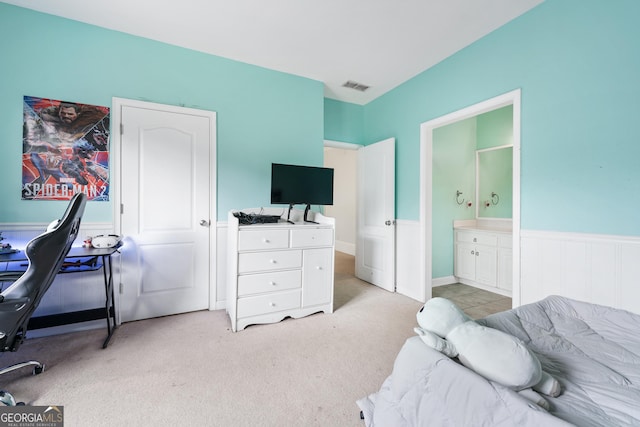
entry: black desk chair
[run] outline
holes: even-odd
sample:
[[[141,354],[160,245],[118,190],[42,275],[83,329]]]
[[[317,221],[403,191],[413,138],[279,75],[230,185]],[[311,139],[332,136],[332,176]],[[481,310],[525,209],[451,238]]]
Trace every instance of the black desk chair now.
[[[29,261],[26,271],[5,290],[0,293],[0,352],[17,351],[25,338],[29,321],[44,295],[60,270],[65,258],[77,236],[86,201],[86,195],[78,193],[71,200],[62,218],[48,227],[47,231],[31,240],[25,248],[25,253]],[[0,370],[0,375],[27,366],[34,366],[33,371],[34,375],[41,373],[44,369],[44,365],[36,361],[29,361],[10,366]],[[0,402],[7,405],[16,404],[9,392],[0,391]]]

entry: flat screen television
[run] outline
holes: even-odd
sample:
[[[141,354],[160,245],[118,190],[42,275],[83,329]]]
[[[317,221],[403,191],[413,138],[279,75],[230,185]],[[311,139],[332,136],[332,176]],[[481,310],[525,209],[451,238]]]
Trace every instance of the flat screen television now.
[[[292,206],[296,204],[305,204],[304,221],[309,222],[307,216],[311,205],[333,205],[333,190],[334,170],[330,168],[305,166],[274,163],[272,164],[271,187],[271,204],[285,204],[289,205],[289,214]]]

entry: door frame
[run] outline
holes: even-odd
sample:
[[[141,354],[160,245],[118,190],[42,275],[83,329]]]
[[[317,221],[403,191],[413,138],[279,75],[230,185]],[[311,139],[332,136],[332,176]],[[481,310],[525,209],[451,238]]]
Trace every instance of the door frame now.
[[[521,137],[521,88],[506,93],[420,124],[420,260],[420,279],[423,284],[422,300],[426,301],[432,297],[432,222],[433,216],[432,207],[433,179],[432,174],[433,152],[433,130],[437,128],[476,116],[509,105],[513,105],[513,213],[512,217],[513,269],[512,305],[516,307],[521,304],[520,273],[520,200],[521,182],[520,177]]]
[[[353,143],[325,139],[323,143],[323,148],[331,148],[348,151],[356,151],[364,147],[364,145]],[[358,195],[357,194],[357,156],[356,159],[354,168],[356,169],[356,181],[352,184],[356,185],[356,190],[354,196],[357,200]],[[356,234],[356,230],[357,212],[356,212],[352,218],[348,219],[353,221],[354,225],[354,234]],[[357,239],[353,244],[353,253],[347,252],[351,255],[355,256],[355,250],[357,243]],[[326,158],[323,158],[323,166],[327,167]],[[336,243],[336,250],[338,250],[338,246]],[[344,250],[344,247],[340,248]]]
[[[122,112],[123,107],[130,107],[142,109],[150,109],[173,113],[194,115],[208,117],[210,125],[209,156],[209,182],[211,193],[209,208],[209,256],[210,260],[209,271],[209,300],[208,309],[213,311],[216,307],[217,291],[216,283],[217,271],[217,177],[217,153],[216,112],[210,111],[123,98],[112,97],[111,119],[112,139],[110,145],[110,187],[111,197],[113,205],[113,216],[114,230],[119,235],[121,231],[121,200],[122,178],[121,160]],[[121,325],[121,320],[119,308],[120,295],[121,269],[118,262],[114,275],[114,289],[116,304],[116,323]]]

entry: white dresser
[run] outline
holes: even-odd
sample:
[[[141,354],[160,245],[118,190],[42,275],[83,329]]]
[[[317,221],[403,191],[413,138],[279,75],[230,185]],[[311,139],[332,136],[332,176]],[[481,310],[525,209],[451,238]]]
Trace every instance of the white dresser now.
[[[512,295],[512,233],[508,231],[466,228],[454,228],[455,240],[454,273],[459,282],[508,296]]]
[[[320,312],[333,313],[334,258],[334,240],[335,220],[314,212],[313,220],[319,224],[302,222],[302,211],[292,210],[293,225],[282,219],[279,223],[240,225],[232,210],[228,215],[228,252],[227,309],[234,333],[252,324],[275,323],[287,317],[297,318]],[[282,209],[266,208],[264,214],[282,213]],[[244,213],[260,211],[255,209],[242,209]]]

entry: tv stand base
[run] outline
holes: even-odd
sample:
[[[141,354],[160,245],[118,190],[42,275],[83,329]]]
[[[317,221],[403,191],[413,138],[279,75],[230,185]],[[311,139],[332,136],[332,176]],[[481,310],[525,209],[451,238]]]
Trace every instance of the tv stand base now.
[[[318,224],[318,222],[312,221],[308,219],[308,214],[310,210],[310,206],[311,205],[307,204],[304,211],[304,222],[309,223]]]

